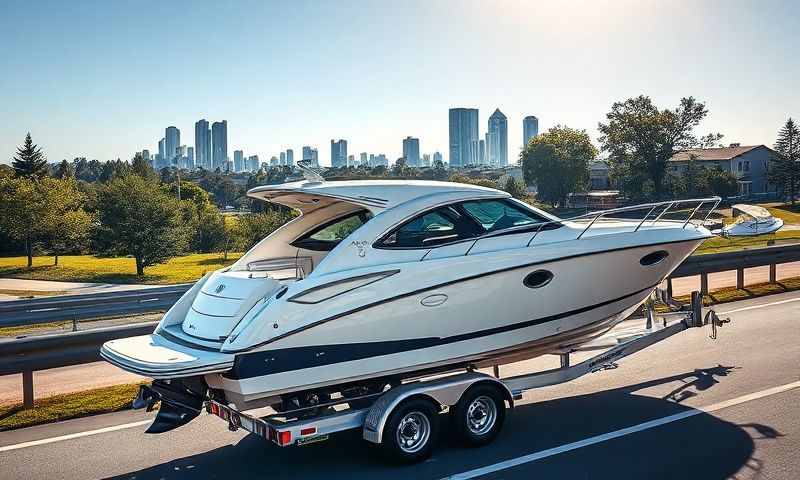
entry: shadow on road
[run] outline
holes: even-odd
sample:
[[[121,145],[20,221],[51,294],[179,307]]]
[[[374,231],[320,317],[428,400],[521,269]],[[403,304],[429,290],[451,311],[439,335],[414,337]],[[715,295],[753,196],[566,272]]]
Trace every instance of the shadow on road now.
[[[117,477],[121,479],[157,479],[254,478],[403,478],[439,478],[573,442],[692,409],[678,402],[687,398],[700,395],[733,371],[734,367],[717,366],[616,389],[522,405],[509,414],[503,431],[493,444],[479,449],[466,449],[451,441],[444,421],[443,440],[430,460],[419,465],[398,467],[384,464],[377,449],[360,439],[360,432],[345,432],[326,442],[300,447],[280,449],[251,434],[235,445],[226,446],[200,454],[175,460]],[[749,431],[753,431],[756,438],[773,439],[782,435],[770,426],[757,424],[735,425],[708,414],[702,413],[680,421],[553,456],[497,473],[504,478],[693,478],[716,479],[729,478],[741,470],[748,477],[757,476],[762,466],[760,461],[752,458],[754,442]],[[685,383],[662,398],[637,395],[636,391],[677,381]]]

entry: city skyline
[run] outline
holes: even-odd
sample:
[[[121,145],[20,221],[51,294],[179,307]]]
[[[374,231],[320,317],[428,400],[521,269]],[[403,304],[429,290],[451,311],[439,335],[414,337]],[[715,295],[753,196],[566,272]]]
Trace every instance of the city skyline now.
[[[681,96],[691,95],[706,102],[711,113],[700,129],[725,134],[725,143],[772,144],[775,130],[789,116],[800,116],[800,98],[790,88],[800,69],[786,39],[794,36],[792,20],[800,14],[800,6],[792,2],[729,2],[723,12],[709,2],[555,2],[541,5],[499,1],[489,12],[478,2],[465,1],[455,10],[449,2],[433,1],[370,8],[364,3],[244,2],[219,8],[193,3],[118,5],[87,1],[70,5],[54,2],[43,8],[11,0],[0,19],[0,40],[18,48],[1,50],[0,109],[0,161],[7,163],[29,130],[51,162],[83,156],[103,160],[127,157],[145,148],[153,152],[167,125],[178,126],[186,138],[199,118],[231,120],[228,146],[268,158],[272,153],[309,144],[323,150],[331,138],[349,139],[353,152],[384,152],[391,161],[401,156],[401,139],[411,135],[421,139],[426,152],[441,151],[449,158],[447,111],[452,105],[479,108],[481,130],[496,107],[508,117],[508,161],[513,164],[523,143],[522,118],[537,115],[541,133],[558,123],[585,130],[597,141],[597,125],[615,102],[641,94],[650,95],[660,108],[674,108]],[[178,18],[188,24],[216,26],[201,43],[189,29],[151,29],[143,36],[140,29],[156,18]],[[168,77],[159,61],[166,44],[172,53]],[[488,20],[495,27],[493,36],[480,33]],[[448,73],[419,80],[421,71]],[[182,143],[195,146],[196,164],[201,149],[188,138]],[[434,33],[438,39],[434,48],[425,40]],[[700,30],[707,44],[696,48]],[[335,68],[343,74],[334,76],[321,74]],[[352,29],[337,28],[343,24],[359,25]],[[537,45],[535,57],[530,55],[530,45]],[[297,35],[310,29],[317,35]],[[36,23],[35,31],[24,26]]]

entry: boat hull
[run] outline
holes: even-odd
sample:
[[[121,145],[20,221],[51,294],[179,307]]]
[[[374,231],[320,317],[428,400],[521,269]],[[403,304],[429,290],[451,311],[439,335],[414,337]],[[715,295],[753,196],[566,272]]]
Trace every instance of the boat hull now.
[[[357,309],[265,345],[258,351],[238,354],[230,371],[206,375],[208,386],[224,390],[232,403],[245,403],[295,391],[454,365],[501,363],[519,360],[579,345],[600,335],[631,314],[663,279],[693,251],[703,239],[684,240],[571,256],[486,272],[486,264],[483,273],[463,274],[460,280],[420,288],[382,301],[374,307]],[[423,262],[416,277],[424,286],[426,269],[435,273],[437,268],[464,268],[451,258],[438,262]],[[553,278],[539,288],[526,285],[528,276],[537,271],[551,272]],[[664,258],[654,264],[644,265],[639,261],[657,252],[666,252]],[[474,259],[466,256],[464,262],[474,265]]]

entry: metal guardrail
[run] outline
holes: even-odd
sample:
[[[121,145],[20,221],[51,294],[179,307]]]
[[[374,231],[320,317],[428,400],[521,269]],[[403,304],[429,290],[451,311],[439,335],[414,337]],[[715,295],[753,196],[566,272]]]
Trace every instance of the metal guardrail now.
[[[76,321],[93,318],[132,315],[169,309],[192,285],[187,284],[164,287],[158,287],[116,292],[50,297],[0,302],[0,327],[23,326],[62,321]]]
[[[24,406],[30,409],[33,405],[33,371],[82,364],[100,360],[99,350],[104,342],[114,339],[151,333],[157,322],[150,322],[65,333],[0,340],[0,375],[22,373]],[[91,318],[100,312],[103,317],[115,312],[142,312],[169,308],[190,286],[176,286],[134,291],[58,297],[6,302],[0,302],[0,326],[22,325],[77,318]],[[786,245],[741,251],[691,256],[668,278],[668,294],[671,294],[671,279],[697,275],[701,275],[701,293],[708,294],[708,273],[737,270],[737,288],[743,288],[745,268],[770,265],[770,282],[775,282],[775,265],[782,263],[800,261],[800,245]]]

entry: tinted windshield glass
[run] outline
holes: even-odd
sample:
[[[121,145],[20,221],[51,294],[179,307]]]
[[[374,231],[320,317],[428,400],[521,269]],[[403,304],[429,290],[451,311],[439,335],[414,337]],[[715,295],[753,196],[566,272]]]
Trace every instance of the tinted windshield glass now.
[[[340,241],[348,236],[366,222],[368,218],[366,214],[359,213],[355,215],[349,216],[339,220],[309,235],[308,238],[321,241]]]
[[[474,228],[470,229],[471,224],[465,223],[462,215],[452,207],[444,207],[418,216],[395,230],[383,239],[379,246],[385,247],[408,248],[419,248],[430,247],[447,243],[474,236]]]
[[[507,201],[501,200],[485,200],[483,201],[476,201],[466,202],[462,204],[463,209],[483,227],[488,232],[514,227],[536,224],[547,221],[547,220],[533,212],[525,210]]]

